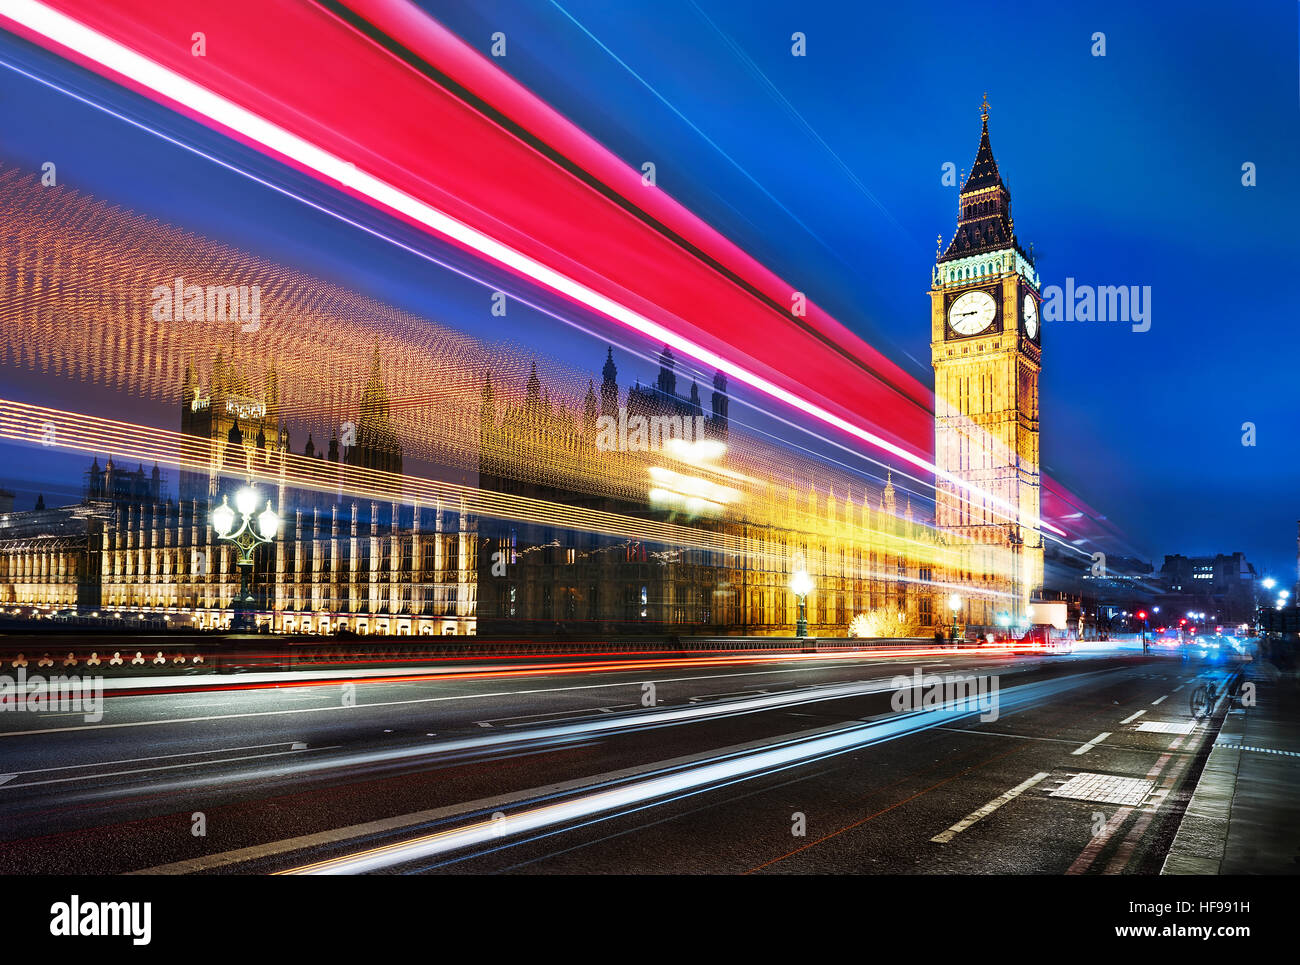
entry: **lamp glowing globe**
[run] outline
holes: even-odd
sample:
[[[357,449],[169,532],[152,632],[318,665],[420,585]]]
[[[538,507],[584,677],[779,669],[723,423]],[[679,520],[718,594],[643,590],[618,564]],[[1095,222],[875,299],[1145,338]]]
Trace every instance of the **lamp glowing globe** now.
[[[266,540],[272,540],[278,531],[280,520],[277,514],[271,507],[268,502],[267,508],[257,517],[260,534]]]
[[[222,505],[216,508],[212,514],[212,525],[219,536],[224,537],[230,533],[234,522],[234,512],[227,504],[224,495]]]
[[[790,587],[796,596],[802,597],[807,595],[813,590],[813,580],[806,570],[801,569],[793,574],[790,581]]]
[[[259,499],[257,491],[250,487],[243,487],[237,493],[235,497],[237,510],[244,516],[251,516],[255,510]]]

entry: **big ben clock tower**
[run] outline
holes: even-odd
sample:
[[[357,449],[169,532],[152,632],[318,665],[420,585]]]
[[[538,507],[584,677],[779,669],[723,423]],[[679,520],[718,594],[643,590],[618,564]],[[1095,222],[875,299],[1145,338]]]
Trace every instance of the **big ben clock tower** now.
[[[1043,553],[1040,522],[1039,417],[1038,381],[1041,367],[1040,282],[1031,256],[1022,249],[1014,233],[1010,194],[999,172],[989,141],[987,97],[982,106],[982,135],[973,167],[960,192],[957,230],[937,259],[932,278],[932,361],[935,372],[936,523],[953,550],[950,579],[972,589],[961,596],[965,621],[976,624],[1024,623],[1030,596],[1042,585]]]

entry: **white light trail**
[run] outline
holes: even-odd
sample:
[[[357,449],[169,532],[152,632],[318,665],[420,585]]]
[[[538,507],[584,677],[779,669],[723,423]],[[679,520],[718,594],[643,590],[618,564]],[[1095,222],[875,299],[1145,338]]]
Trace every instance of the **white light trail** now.
[[[562,801],[488,819],[349,855],[291,869],[285,874],[356,874],[379,870],[475,846],[500,842],[502,838],[554,827],[674,795],[699,792],[717,784],[758,775],[816,759],[848,753],[875,744],[931,728],[979,713],[979,709],[969,709],[963,697],[928,711],[891,716],[828,734],[793,740],[773,748],[740,755]],[[1095,678],[1096,672],[1014,688],[1014,697],[1004,690],[999,699],[1002,711],[1044,699]]]

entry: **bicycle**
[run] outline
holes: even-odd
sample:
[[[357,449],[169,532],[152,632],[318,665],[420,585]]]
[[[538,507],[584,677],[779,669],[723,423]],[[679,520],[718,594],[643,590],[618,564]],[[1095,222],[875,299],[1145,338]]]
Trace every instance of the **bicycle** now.
[[[1208,717],[1215,703],[1216,691],[1216,685],[1212,682],[1199,684],[1192,692],[1190,698],[1190,709],[1193,718],[1199,720]]]

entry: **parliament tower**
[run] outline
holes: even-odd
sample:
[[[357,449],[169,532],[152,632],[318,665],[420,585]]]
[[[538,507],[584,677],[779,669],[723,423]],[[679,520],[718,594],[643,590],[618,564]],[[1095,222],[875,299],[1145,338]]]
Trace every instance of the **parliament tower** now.
[[[1001,620],[1020,625],[1027,619],[1027,603],[1043,582],[1043,551],[1040,523],[1039,375],[1041,370],[1040,281],[1031,255],[1020,246],[1014,231],[1010,193],[999,172],[989,141],[987,98],[982,106],[982,133],[974,164],[960,191],[957,228],[946,248],[938,252],[932,276],[932,361],[935,372],[936,523],[953,549],[950,579],[972,589],[962,595],[965,622],[993,626]]]
[[[233,347],[229,362],[220,351],[213,364],[209,384],[204,388],[192,361],[186,365],[181,410],[181,430],[184,435],[200,438],[207,465],[200,469],[183,469],[180,474],[179,493],[181,500],[206,502],[216,497],[226,475],[235,487],[242,481],[278,476],[280,465],[278,456],[283,444],[287,444],[287,432],[279,420],[279,391],[277,375],[273,366],[268,370],[261,386],[256,388],[236,361]]]

